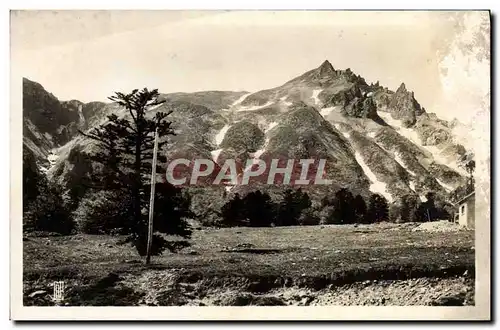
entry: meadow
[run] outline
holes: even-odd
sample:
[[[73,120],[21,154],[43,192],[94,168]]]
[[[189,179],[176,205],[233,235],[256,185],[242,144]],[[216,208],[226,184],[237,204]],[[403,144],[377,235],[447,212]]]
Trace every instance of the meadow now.
[[[175,275],[177,283],[204,283],[205,288],[230,287],[244,291],[265,292],[285,287],[299,287],[317,290],[367,281],[390,281],[423,278],[450,278],[465,275],[472,279],[474,275],[474,232],[464,230],[448,232],[413,231],[417,224],[398,224],[382,223],[369,225],[338,225],[254,228],[198,228],[192,232],[191,246],[176,253],[167,253],[152,258],[152,264],[146,265],[131,246],[122,243],[123,237],[116,236],[90,235],[28,237],[24,238],[24,276],[25,304],[51,304],[48,299],[51,293],[50,285],[53,281],[64,280],[70,289],[67,294],[79,297],[69,301],[71,305],[89,304],[108,305],[135,304],[140,300],[133,286],[114,298],[111,290],[126,279],[138,278],[148,273]],[[103,300],[96,298],[101,291]],[[46,293],[33,294],[38,290]],[[147,282],[140,285],[148,287]]]

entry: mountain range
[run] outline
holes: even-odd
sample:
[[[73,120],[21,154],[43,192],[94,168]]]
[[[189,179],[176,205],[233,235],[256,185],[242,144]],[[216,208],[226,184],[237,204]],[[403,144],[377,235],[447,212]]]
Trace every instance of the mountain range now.
[[[296,158],[327,159],[325,177],[333,182],[327,186],[307,186],[303,188],[316,200],[343,187],[348,187],[352,192],[367,196],[372,193],[379,193],[392,203],[405,194],[414,195],[424,200],[426,192],[431,191],[443,196],[465,182],[466,174],[459,161],[469,152],[453,138],[452,130],[456,122],[448,122],[427,111],[416,99],[403,82],[395,92],[377,83],[368,83],[349,69],[335,69],[327,60],[319,66],[275,88],[252,92],[215,91],[160,94],[165,103],[147,110],[151,116],[160,111],[173,111],[169,118],[177,135],[168,137],[170,142],[162,152],[170,159],[181,157],[190,159],[201,158],[211,159],[219,165],[229,158],[237,158],[244,162],[249,159]],[[84,155],[95,151],[95,145],[78,133],[106,122],[107,116],[112,113],[126,117],[128,112],[113,103],[96,102],[84,103],[76,100],[60,101],[36,82],[23,78],[23,146],[41,171],[67,190],[93,168]],[[189,188],[193,193],[193,201],[201,209],[209,208],[224,201],[236,192],[243,194],[255,188],[278,192],[282,187],[255,184],[249,186]]]

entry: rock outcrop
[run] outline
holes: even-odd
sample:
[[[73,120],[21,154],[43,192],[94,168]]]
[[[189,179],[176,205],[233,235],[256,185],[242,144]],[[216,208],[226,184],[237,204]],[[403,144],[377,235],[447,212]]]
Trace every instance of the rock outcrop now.
[[[388,110],[391,114],[393,118],[397,120],[401,120],[405,127],[409,127],[415,124],[416,120],[416,117],[424,113],[423,109],[414,97],[414,93],[407,90],[405,85],[403,82],[400,86],[392,96],[389,104],[388,105]]]

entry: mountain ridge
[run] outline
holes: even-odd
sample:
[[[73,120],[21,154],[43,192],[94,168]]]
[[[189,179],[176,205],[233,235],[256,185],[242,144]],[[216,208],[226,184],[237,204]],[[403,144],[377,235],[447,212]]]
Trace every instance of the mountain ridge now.
[[[442,195],[463,183],[465,175],[456,162],[466,153],[465,148],[454,142],[451,130],[452,124],[438,118],[435,114],[427,113],[403,82],[395,92],[377,84],[370,84],[349,69],[338,70],[327,59],[319,66],[274,88],[255,92],[209,91],[202,92],[161,94],[166,103],[147,111],[151,116],[160,111],[174,110],[170,118],[177,135],[171,138],[170,146],[162,152],[170,159],[181,157],[192,159],[199,157],[211,159],[219,166],[228,158],[239,158],[242,162],[255,159],[324,157],[327,161],[326,176],[334,182],[328,187],[304,187],[316,200],[345,186],[365,196],[378,192],[392,202],[404,195],[415,195],[422,199],[427,191],[434,191]],[[76,167],[68,155],[72,152],[92,152],[91,144],[83,138],[73,133],[75,128],[86,130],[106,121],[106,114],[115,113],[120,116],[127,116],[127,112],[112,103],[64,101],[58,107],[50,96],[55,110],[61,112],[63,119],[70,115],[74,122],[66,123],[66,135],[51,146],[58,149],[59,157],[49,172],[50,176],[67,188],[73,184],[67,177]],[[281,188],[257,186],[213,187],[216,195],[224,196],[238,192],[244,193],[253,189],[279,189]],[[44,146],[43,141],[28,139],[32,144]],[[28,106],[23,117],[30,119],[29,111],[35,111]],[[49,126],[57,133],[63,130]]]

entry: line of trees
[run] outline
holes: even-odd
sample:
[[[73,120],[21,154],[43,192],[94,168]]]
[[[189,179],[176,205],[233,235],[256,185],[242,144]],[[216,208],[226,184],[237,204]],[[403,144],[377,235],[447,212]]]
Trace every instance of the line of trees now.
[[[355,196],[346,188],[341,189],[332,197],[324,197],[320,205],[314,206],[308,194],[300,189],[286,189],[278,202],[272,201],[268,193],[257,190],[242,197],[237,194],[221,208],[222,226],[250,226],[254,227],[269,226],[289,226],[302,225],[333,224],[370,223],[387,221],[389,217],[388,203],[383,196],[376,194],[371,195],[368,205],[360,194]]]
[[[449,205],[436,198],[434,193],[430,192],[426,195],[426,201],[422,202],[416,196],[410,195],[404,196],[390,206],[385,198],[379,194],[370,194],[367,203],[362,195],[354,195],[346,188],[339,189],[333,196],[324,197],[319,205],[313,205],[309,195],[300,189],[285,189],[283,196],[274,202],[268,193],[260,191],[254,191],[243,197],[237,194],[223,206],[220,214],[222,226],[228,227],[237,226],[263,227],[268,226],[285,226],[331,224],[367,224],[385,221],[400,222],[424,222],[450,218]]]
[[[299,225],[318,224],[319,220],[312,214],[305,212],[313,205],[308,195],[300,189],[295,190],[291,189],[286,189],[280,203],[274,203],[266,192],[257,191],[251,192],[242,198],[237,194],[221,208],[222,225],[227,227],[238,226],[263,227],[272,225],[279,226],[288,226]]]
[[[70,234],[75,228],[75,224],[70,215],[70,211],[65,207],[61,192],[56,185],[51,184],[43,173],[41,173],[37,167],[35,158],[33,154],[27,147],[23,146],[23,231],[42,231],[55,232],[63,234]]]
[[[372,194],[367,204],[361,195],[354,196],[347,188],[342,188],[332,196],[324,197],[321,203],[323,222],[331,224],[373,223],[388,220],[389,212],[387,200],[382,196],[378,194]]]
[[[419,200],[415,195],[406,195],[401,197],[395,205],[395,209],[391,216],[394,221],[405,222],[423,222],[439,220],[451,220],[454,212],[454,206],[436,196],[436,194],[432,192],[428,192],[425,196],[424,201]]]

